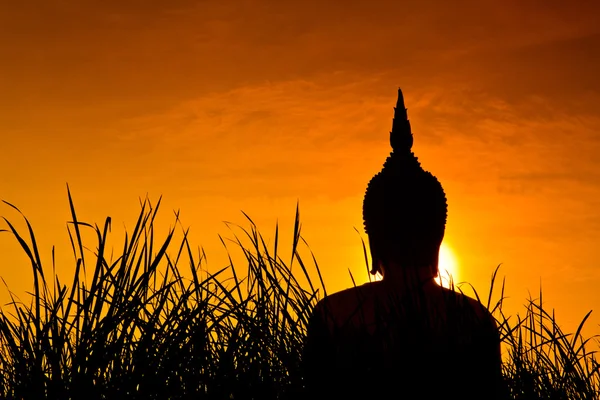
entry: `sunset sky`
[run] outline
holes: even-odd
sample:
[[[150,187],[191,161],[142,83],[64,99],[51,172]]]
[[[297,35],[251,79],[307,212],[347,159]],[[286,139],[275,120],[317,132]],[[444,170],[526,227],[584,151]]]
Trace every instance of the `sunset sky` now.
[[[225,266],[226,260],[218,235],[231,236],[223,220],[246,225],[241,209],[254,219],[265,236],[272,238],[276,221],[280,223],[285,248],[289,246],[296,202],[300,205],[303,233],[318,261],[331,291],[350,286],[349,268],[362,283],[366,280],[359,230],[363,237],[361,209],[366,182],[380,169],[389,152],[389,136],[398,86],[403,89],[415,139],[414,151],[424,167],[439,178],[448,196],[449,216],[445,241],[459,259],[459,277],[486,293],[490,275],[499,263],[507,282],[508,305],[518,311],[530,292],[536,298],[541,283],[547,307],[556,309],[558,322],[571,328],[592,308],[591,333],[600,333],[600,27],[600,4],[597,0],[413,1],[314,1],[310,0],[200,1],[4,1],[0,9],[0,198],[18,206],[32,223],[48,266],[52,245],[56,245],[59,272],[68,280],[73,266],[66,226],[69,215],[66,184],[71,188],[80,220],[101,223],[111,215],[114,235],[133,229],[141,196],[156,201],[162,194],[165,233],[177,208],[194,244],[205,248],[210,269]],[[23,294],[31,285],[31,270],[14,239],[0,234],[0,274],[14,292]],[[0,213],[24,229],[17,212],[2,204]]]

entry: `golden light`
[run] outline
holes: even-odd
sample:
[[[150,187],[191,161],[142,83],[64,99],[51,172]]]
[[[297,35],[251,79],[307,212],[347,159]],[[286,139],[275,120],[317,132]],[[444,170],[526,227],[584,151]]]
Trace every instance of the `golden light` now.
[[[450,247],[446,243],[442,243],[439,254],[439,272],[438,277],[434,278],[439,285],[449,288],[454,284],[456,284],[459,282],[458,271],[458,264],[457,259]]]

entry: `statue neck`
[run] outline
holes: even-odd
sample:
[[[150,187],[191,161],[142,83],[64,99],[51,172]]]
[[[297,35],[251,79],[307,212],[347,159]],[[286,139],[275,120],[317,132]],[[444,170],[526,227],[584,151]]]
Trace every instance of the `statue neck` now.
[[[430,284],[434,284],[434,279],[438,272],[431,267],[409,267],[397,265],[392,263],[382,267],[383,282],[391,285],[395,288],[409,290],[418,288]]]

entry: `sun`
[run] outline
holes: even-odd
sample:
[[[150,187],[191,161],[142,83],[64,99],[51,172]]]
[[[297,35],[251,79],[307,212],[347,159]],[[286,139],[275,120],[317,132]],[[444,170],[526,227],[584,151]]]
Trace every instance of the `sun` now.
[[[439,254],[439,275],[435,279],[436,283],[444,287],[449,288],[454,284],[459,282],[458,268],[458,264],[457,259],[449,245],[445,243],[442,243]]]

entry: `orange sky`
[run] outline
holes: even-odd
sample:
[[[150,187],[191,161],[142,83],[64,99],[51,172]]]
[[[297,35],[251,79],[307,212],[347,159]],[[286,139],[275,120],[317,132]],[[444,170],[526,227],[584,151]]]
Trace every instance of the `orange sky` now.
[[[217,234],[229,235],[222,221],[245,222],[240,209],[251,215],[269,237],[278,218],[289,242],[296,200],[300,202],[304,236],[310,244],[332,289],[349,286],[348,267],[365,279],[360,239],[353,227],[362,231],[361,206],[366,183],[380,168],[389,151],[388,138],[398,86],[403,88],[415,138],[414,150],[425,168],[437,176],[448,194],[449,212],[446,240],[460,259],[460,276],[485,292],[490,274],[499,262],[507,278],[509,303],[516,311],[530,292],[535,296],[542,281],[546,305],[557,310],[559,322],[572,327],[587,311],[600,305],[600,247],[600,22],[598,1],[372,1],[87,1],[4,2],[0,8],[0,198],[19,206],[32,222],[48,262],[52,244],[56,244],[58,260],[71,260],[65,225],[68,215],[65,183],[69,182],[81,220],[100,223],[110,214],[115,234],[134,227],[139,197],[163,195],[165,227],[171,220],[171,209],[181,209],[184,224],[191,226],[193,243],[204,246],[213,269],[226,263]],[[0,274],[17,293],[30,288],[30,268],[8,235],[0,236]],[[3,205],[0,214],[15,221],[18,215]],[[593,314],[592,325],[600,323],[600,315]],[[58,268],[68,274],[67,261]]]

